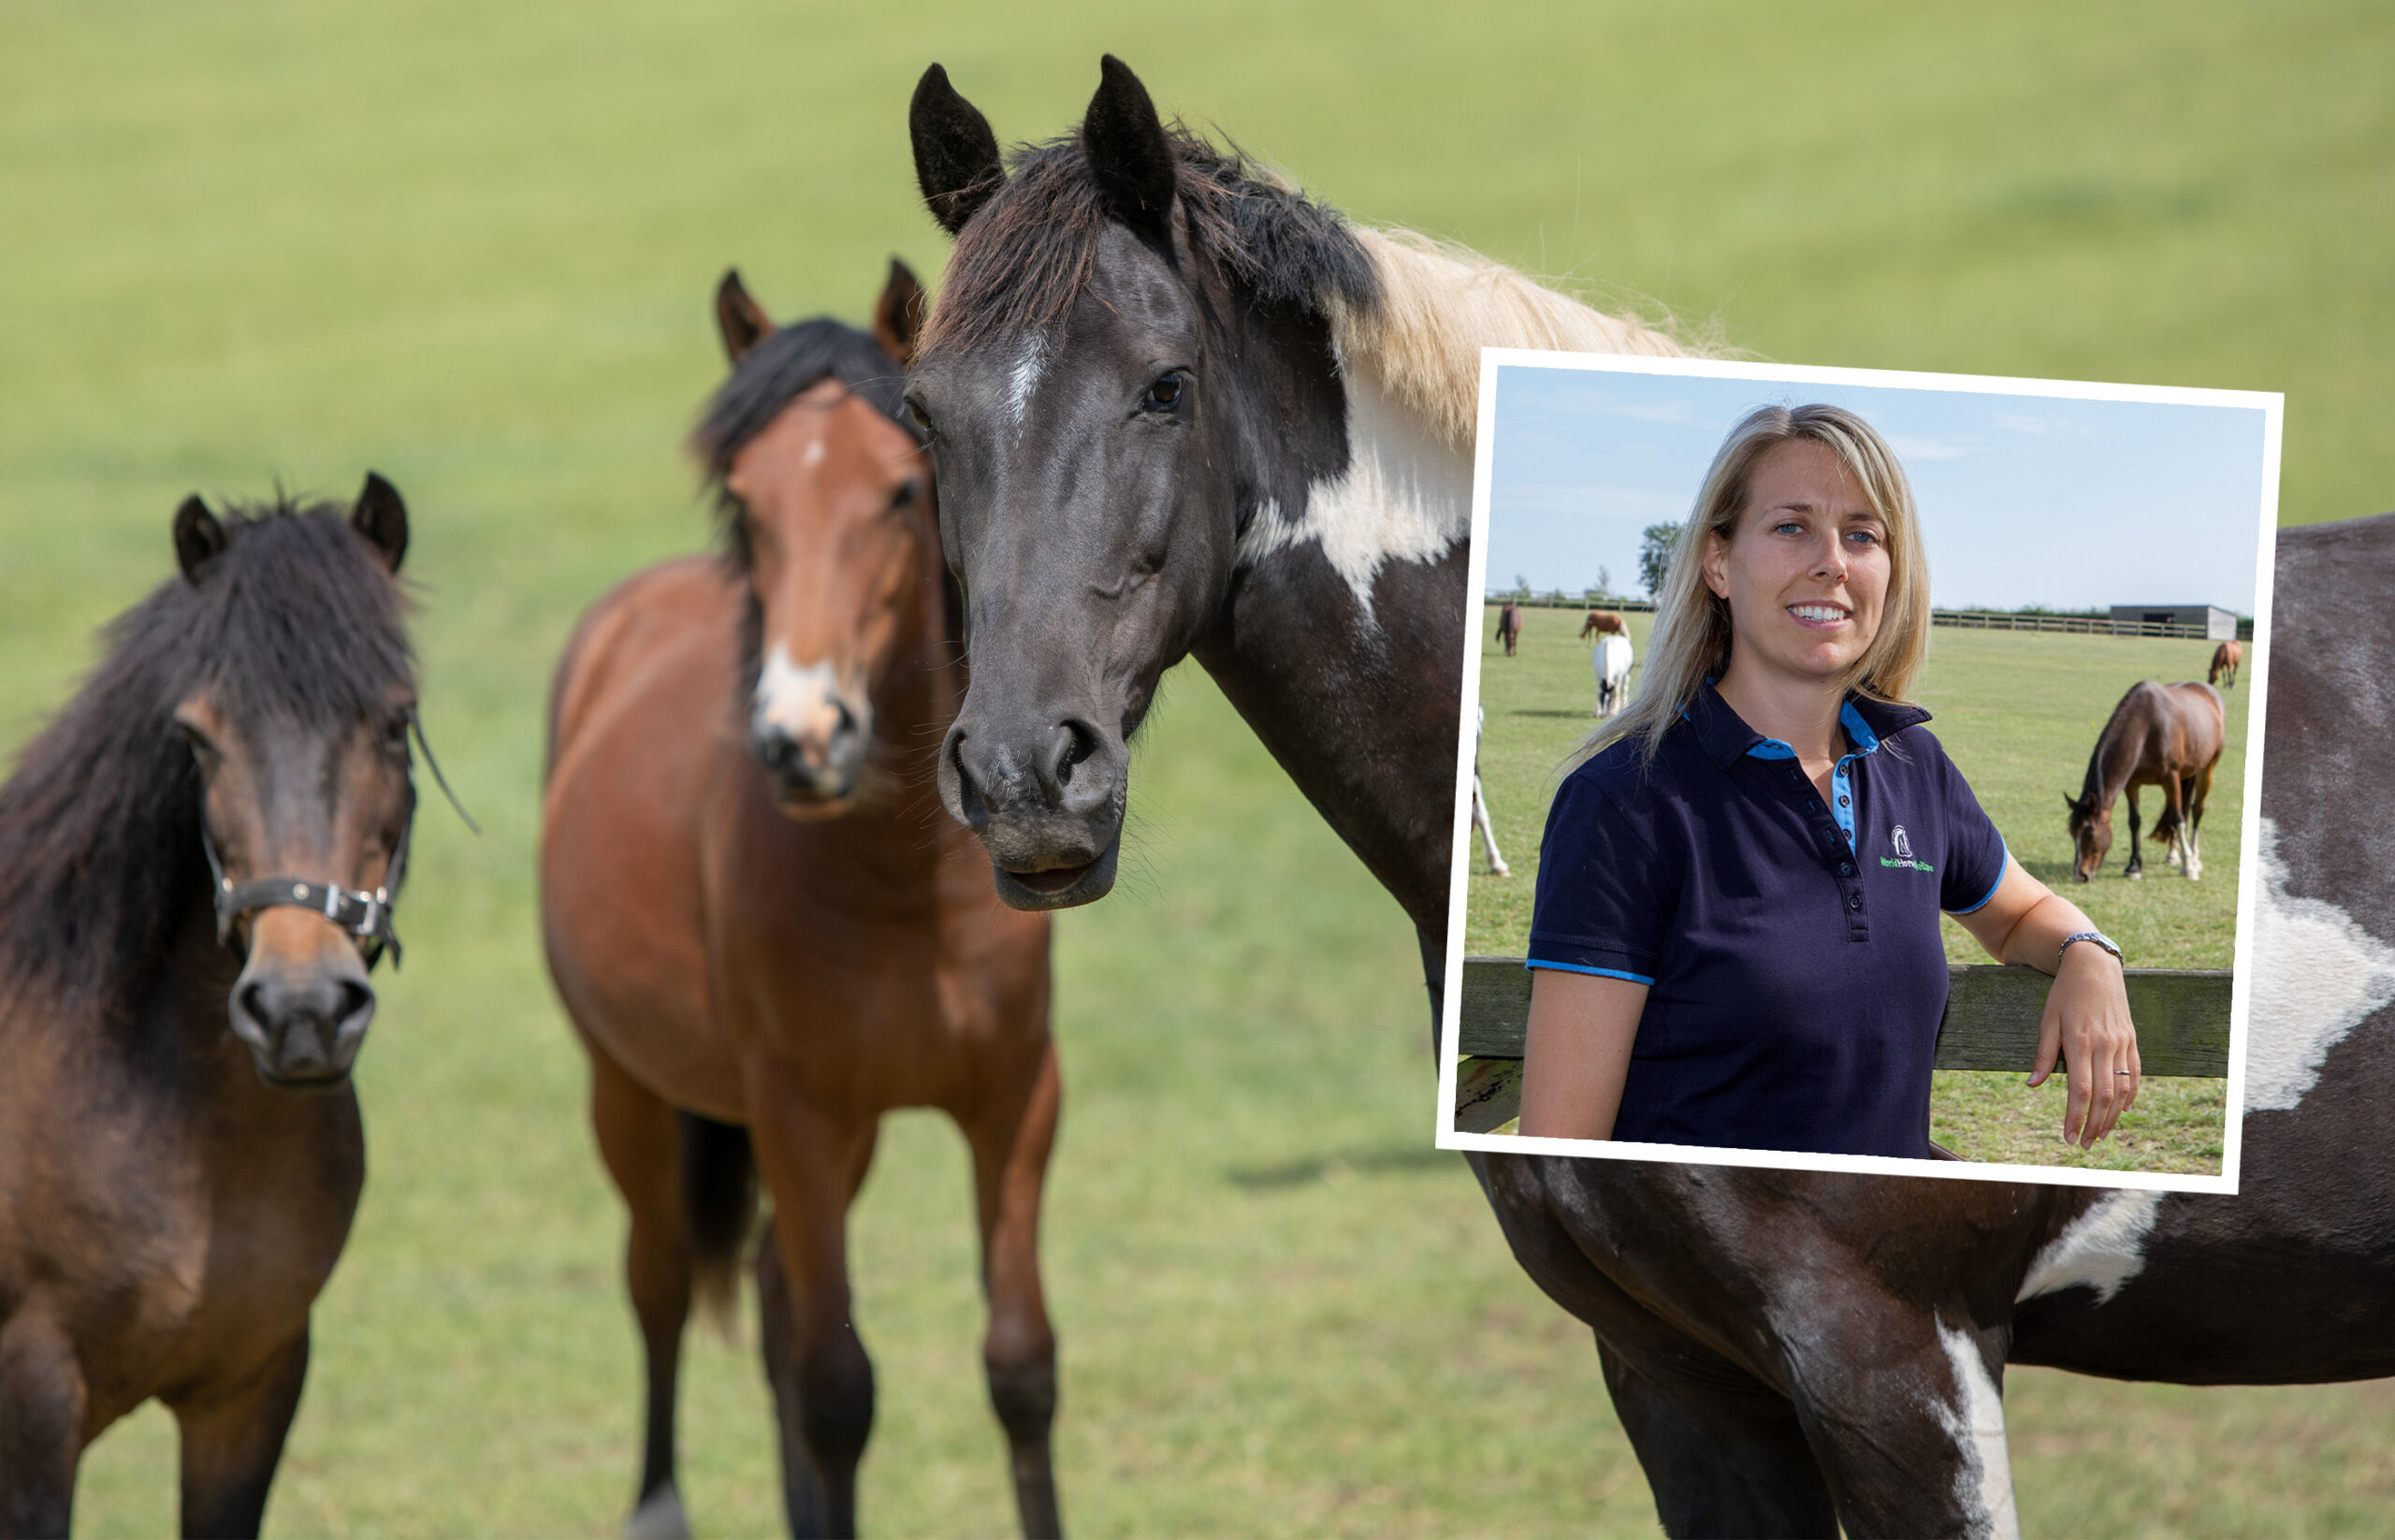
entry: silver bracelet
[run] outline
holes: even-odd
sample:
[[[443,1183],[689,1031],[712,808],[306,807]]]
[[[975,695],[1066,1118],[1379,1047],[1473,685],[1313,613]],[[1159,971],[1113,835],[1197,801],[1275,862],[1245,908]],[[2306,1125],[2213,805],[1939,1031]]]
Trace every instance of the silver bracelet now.
[[[2111,938],[2098,931],[2089,930],[2072,934],[2062,940],[2057,950],[2057,970],[2060,966],[2063,955],[2072,944],[2083,941],[2092,942],[2125,965],[2125,958],[2121,948]]]

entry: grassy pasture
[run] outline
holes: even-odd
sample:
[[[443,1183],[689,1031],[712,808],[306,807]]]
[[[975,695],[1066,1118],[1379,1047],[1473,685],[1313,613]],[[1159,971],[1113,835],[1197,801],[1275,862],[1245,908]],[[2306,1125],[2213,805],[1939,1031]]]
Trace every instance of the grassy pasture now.
[[[581,1124],[582,1069],[541,975],[530,908],[541,700],[547,666],[578,608],[625,571],[704,538],[676,440],[720,368],[704,301],[729,262],[777,313],[861,312],[891,251],[935,277],[944,245],[915,202],[902,113],[917,73],[937,57],[1009,140],[1066,127],[1110,48],[1138,66],[1166,109],[1220,124],[1358,216],[1424,228],[1786,360],[2288,390],[2286,516],[2348,517],[2389,505],[2395,272],[2395,16],[2359,0],[1931,11],[1883,4],[1767,13],[1731,4],[1384,7],[1372,25],[1241,0],[1198,7],[571,4],[35,1],[0,11],[0,751],[22,742],[88,662],[91,630],[169,572],[167,519],[181,496],[295,486],[345,496],[373,465],[411,500],[428,724],[485,837],[428,808],[402,919],[410,947],[360,1071],[373,1172],[348,1253],[320,1308],[314,1369],[267,1521],[277,1534],[608,1533],[631,1492],[636,1402],[633,1336],[617,1276],[620,1225]],[[1428,1153],[1432,1095],[1414,952],[1401,921],[1199,677],[1178,678],[1136,770],[1139,857],[1122,894],[1060,925],[1058,1019],[1068,1091],[1045,1246],[1065,1373],[1059,1456],[1067,1519],[1087,1533],[1652,1533],[1646,1487],[1604,1399],[1586,1336],[1520,1275],[1459,1162]],[[2375,1533],[2395,1493],[2388,1387],[2198,1391],[2017,1372],[2009,1382],[2016,1477],[2030,1533]],[[882,1373],[864,1521],[885,1535],[1004,1532],[1002,1446],[980,1388],[965,1167],[958,1142],[929,1117],[895,1120],[854,1224],[860,1324]],[[685,1382],[686,1493],[705,1533],[769,1533],[779,1522],[752,1326],[735,1349],[696,1340]],[[172,1529],[172,1429],[153,1408],[107,1434],[84,1466],[80,1533],[146,1536]]]
[[[1937,629],[1919,697],[1935,714],[1931,724],[2025,869],[2075,901],[2142,966],[2229,967],[2233,953],[2249,689],[2227,690],[2228,736],[2202,824],[2203,879],[2186,882],[2148,841],[2145,879],[2126,881],[2126,810],[2115,806],[2116,846],[2104,872],[2084,886],[2071,882],[2071,849],[2058,793],[2077,792],[2097,737],[2122,692],[2140,678],[2202,678],[2213,643]],[[1483,787],[1511,876],[1495,879],[1476,847],[1469,883],[1468,950],[1517,956],[1526,948],[1540,841],[1560,761],[1595,726],[1589,647],[1577,639],[1582,611],[1527,608],[1517,657],[1509,659],[1494,639],[1496,606],[1484,614],[1480,695],[1486,718],[1480,758]],[[1969,1157],[2115,1170],[2218,1171],[2222,1152],[2225,1082],[2152,1077],[2112,1136],[2091,1151],[2061,1141],[2063,1084],[2059,1077],[2032,1091],[2014,1074],[1938,1071],[1932,1122],[1938,1140]],[[1987,962],[1984,951],[1951,918],[1943,923],[1950,962]],[[1642,660],[1653,617],[1634,612],[1624,617]],[[2145,793],[2147,825],[2159,810],[2157,793]]]

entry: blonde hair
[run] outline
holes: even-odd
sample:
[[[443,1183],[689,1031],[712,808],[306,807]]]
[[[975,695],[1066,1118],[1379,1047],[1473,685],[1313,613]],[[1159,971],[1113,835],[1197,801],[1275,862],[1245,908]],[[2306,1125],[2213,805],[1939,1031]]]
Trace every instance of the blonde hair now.
[[[1907,699],[1925,657],[1931,627],[1928,572],[1913,497],[1901,464],[1885,440],[1860,416],[1837,406],[1813,405],[1760,408],[1734,427],[1714,458],[1688,522],[1676,544],[1638,686],[1626,709],[1596,729],[1562,764],[1565,775],[1616,741],[1633,740],[1647,762],[1708,677],[1719,677],[1728,665],[1733,636],[1729,604],[1705,583],[1702,565],[1709,536],[1733,541],[1749,498],[1754,469],[1765,453],[1784,443],[1818,443],[1836,454],[1885,524],[1890,574],[1880,626],[1871,643],[1838,682],[1839,690],[1899,704]]]

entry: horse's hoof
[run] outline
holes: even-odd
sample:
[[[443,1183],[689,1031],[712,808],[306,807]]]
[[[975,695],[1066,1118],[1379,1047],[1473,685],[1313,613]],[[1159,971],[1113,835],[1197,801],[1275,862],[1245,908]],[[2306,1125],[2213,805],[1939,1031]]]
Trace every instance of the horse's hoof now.
[[[1510,877],[1510,868],[1500,863],[1492,867],[1491,875],[1498,878]]]
[[[623,1540],[691,1540],[691,1529],[675,1487],[669,1483],[649,1495],[627,1517],[622,1527]]]
[[[2134,881],[2142,879],[2142,870],[2132,868],[2124,873],[2126,879]]]

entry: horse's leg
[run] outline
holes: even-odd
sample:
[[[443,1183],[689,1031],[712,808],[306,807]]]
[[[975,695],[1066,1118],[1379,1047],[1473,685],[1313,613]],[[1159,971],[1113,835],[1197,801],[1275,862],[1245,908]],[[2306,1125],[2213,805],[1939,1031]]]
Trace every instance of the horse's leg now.
[[[48,1313],[26,1306],[0,1324],[0,1536],[63,1536],[68,1533],[88,1391],[71,1341]]]
[[[2019,1535],[2001,1400],[2001,1331],[1984,1334],[1947,1325],[1937,1314],[1871,1293],[1865,1285],[1824,1282],[1806,1297],[1801,1331],[1780,1333],[1791,1390],[1809,1446],[1826,1475],[1840,1521],[1850,1535]],[[1850,1291],[1854,1295],[1835,1304],[1821,1296]]]
[[[1599,1358],[1618,1413],[1654,1493],[1660,1522],[1669,1537],[1836,1535],[1837,1519],[1831,1494],[1791,1405],[1762,1388],[1748,1394],[1688,1382],[1668,1388],[1637,1369],[1598,1337]]]
[[[221,1395],[204,1391],[171,1406],[180,1427],[180,1501],[181,1533],[191,1537],[256,1536],[259,1531],[269,1489],[304,1384],[311,1349],[306,1329]]]
[[[2131,854],[2124,874],[2126,879],[2142,879],[2141,852],[2140,848],[2141,816],[2139,805],[2140,788],[2131,784],[2124,790],[2123,797],[2128,815]]]
[[[2217,760],[2204,765],[2191,781],[2191,791],[2188,800],[2187,829],[2187,847],[2189,854],[2189,878],[2200,878],[2201,866],[2199,843],[2200,823],[2216,767]]]
[[[757,1264],[765,1363],[782,1429],[786,1503],[792,1534],[847,1536],[856,1533],[855,1476],[873,1423],[875,1394],[872,1366],[854,1328],[845,1247],[846,1213],[870,1166],[878,1127],[878,1118],[831,1119],[787,1088],[760,1084],[750,1077],[750,1136],[775,1210]]]
[[[1475,770],[1473,780],[1472,806],[1473,818],[1485,845],[1492,874],[1498,877],[1509,876],[1509,869],[1502,858],[1493,834],[1493,828],[1482,791],[1479,777]]]
[[[2170,852],[2183,874],[2192,879],[2199,875],[2199,869],[2194,866],[2189,849],[2190,833],[2185,822],[2185,809],[2188,792],[2185,778],[2174,774],[2167,777],[2162,787],[2165,802],[2164,819],[2168,821],[2170,832]]]
[[[631,1221],[625,1253],[625,1273],[644,1347],[646,1384],[642,1469],[634,1508],[622,1525],[629,1540],[672,1540],[690,1533],[676,1481],[675,1419],[679,1351],[693,1293],[691,1239],[682,1194],[682,1152],[674,1111],[586,1037],[591,1066],[590,1117],[604,1163],[626,1205]]]
[[[993,1406],[1007,1435],[1022,1530],[1032,1540],[1062,1534],[1049,1438],[1057,1399],[1054,1336],[1045,1309],[1037,1246],[1038,1209],[1061,1101],[1061,1086],[1052,1042],[1045,1044],[1035,1070],[959,1118],[972,1151],[989,1318],[982,1351]]]

